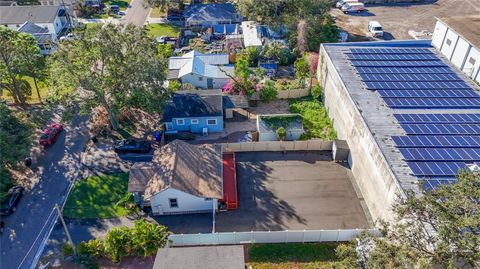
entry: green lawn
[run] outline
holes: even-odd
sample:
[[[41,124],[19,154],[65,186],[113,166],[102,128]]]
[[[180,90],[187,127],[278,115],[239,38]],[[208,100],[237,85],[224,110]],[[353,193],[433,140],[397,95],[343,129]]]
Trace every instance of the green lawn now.
[[[34,104],[39,103],[37,92],[35,87],[34,82],[32,77],[25,76],[22,78],[29,82],[30,85],[32,90],[31,95],[27,97],[27,103]],[[39,90],[41,98],[45,99],[48,90],[47,86],[43,83],[37,81],[37,85],[39,86]],[[3,90],[0,99],[5,100],[8,102],[14,101],[11,95],[5,90]]]
[[[332,263],[336,261],[335,250],[338,244],[330,243],[316,243],[314,244],[265,244],[253,245],[249,247],[249,258],[248,265],[252,267],[252,269],[284,269],[293,268],[300,269],[321,268],[323,269],[332,268]]]
[[[154,23],[156,24],[150,24],[146,26],[146,28],[150,35],[154,37],[167,36],[174,37],[178,37],[180,33],[180,28],[174,25],[164,23],[162,24]]]
[[[303,125],[306,132],[302,137],[306,139],[315,138],[320,138],[326,140],[333,140],[337,138],[337,134],[333,127],[333,123],[329,117],[326,109],[324,105],[319,101],[314,99],[310,96],[302,98],[290,100],[290,104],[289,108],[290,112],[294,113],[298,113],[302,115],[303,121]]]
[[[152,9],[150,15],[150,17],[154,18],[158,18],[165,17],[167,16],[167,12],[166,9],[162,10],[161,8],[157,7],[153,8]]]
[[[126,209],[115,204],[127,193],[128,181],[128,173],[120,173],[110,175],[90,177],[86,179],[77,181],[64,207],[64,216],[72,218],[110,218],[124,216],[128,214]]]

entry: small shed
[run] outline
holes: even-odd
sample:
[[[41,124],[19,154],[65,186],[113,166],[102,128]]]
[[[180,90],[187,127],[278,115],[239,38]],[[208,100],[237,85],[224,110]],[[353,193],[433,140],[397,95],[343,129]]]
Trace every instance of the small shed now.
[[[257,116],[257,130],[259,135],[258,140],[261,141],[278,141],[279,139],[277,134],[277,130],[281,127],[286,128],[286,140],[288,141],[299,140],[301,136],[304,132],[302,118],[300,114],[265,114]]]

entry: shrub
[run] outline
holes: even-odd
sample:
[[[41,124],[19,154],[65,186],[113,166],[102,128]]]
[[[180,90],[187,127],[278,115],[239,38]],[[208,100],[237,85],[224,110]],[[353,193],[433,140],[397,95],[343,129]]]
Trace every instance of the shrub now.
[[[286,137],[287,133],[285,128],[283,127],[281,127],[276,130],[276,132],[277,136],[280,141],[282,141],[286,140]]]
[[[181,88],[182,84],[177,80],[171,80],[169,83],[168,87],[168,91],[173,92],[177,91]]]
[[[73,255],[73,247],[68,243],[64,243],[62,246],[61,250],[64,257],[68,257]]]
[[[269,80],[268,80],[259,88],[260,90],[260,100],[263,102],[268,102],[276,99],[278,94],[276,88],[275,89],[275,84],[273,81]]]
[[[315,100],[321,100],[323,96],[323,90],[321,86],[320,85],[317,85],[313,86],[311,90],[311,94]]]
[[[87,255],[98,257],[104,254],[104,248],[103,243],[102,241],[98,239],[94,239],[94,240],[85,241],[78,244],[77,246],[77,250],[78,254]]]

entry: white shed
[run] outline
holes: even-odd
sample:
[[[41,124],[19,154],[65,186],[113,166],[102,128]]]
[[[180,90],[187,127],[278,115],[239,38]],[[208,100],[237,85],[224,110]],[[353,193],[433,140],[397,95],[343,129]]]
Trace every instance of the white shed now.
[[[193,145],[179,140],[175,140],[156,151],[152,163],[137,163],[130,169],[128,191],[133,193],[137,201],[143,206],[151,206],[153,215],[186,214],[192,213],[213,212],[218,209],[218,199],[223,199],[222,154],[222,145],[207,144],[203,145]]]
[[[437,18],[437,22],[435,28],[432,39],[432,45],[440,51],[454,65],[465,73],[472,79],[479,83],[480,83],[480,15],[472,15],[468,16],[458,16]]]

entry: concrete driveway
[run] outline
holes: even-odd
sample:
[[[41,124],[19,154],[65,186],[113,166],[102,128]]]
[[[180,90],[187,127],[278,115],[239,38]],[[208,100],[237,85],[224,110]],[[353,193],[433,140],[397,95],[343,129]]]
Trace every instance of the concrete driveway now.
[[[252,152],[248,153],[237,153],[237,178],[239,202],[239,209],[233,211],[217,214],[216,227],[216,232],[239,231],[250,231],[322,229],[368,228],[367,220],[347,173],[347,168],[331,161],[331,154],[327,152],[289,152],[285,154],[278,152]]]
[[[33,188],[25,194],[15,212],[6,218],[6,230],[1,234],[0,249],[0,268],[29,268],[45,240],[56,219],[56,215],[50,215],[55,203],[61,204],[65,199],[71,182],[82,176],[83,171],[80,161],[80,154],[83,149],[88,138],[87,117],[77,116],[70,125],[69,123],[54,144],[46,149],[44,155],[38,158],[35,173],[39,180]]]

